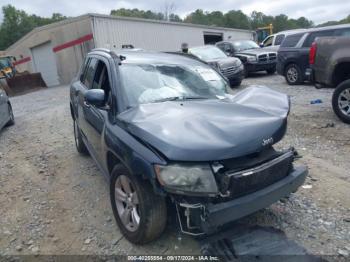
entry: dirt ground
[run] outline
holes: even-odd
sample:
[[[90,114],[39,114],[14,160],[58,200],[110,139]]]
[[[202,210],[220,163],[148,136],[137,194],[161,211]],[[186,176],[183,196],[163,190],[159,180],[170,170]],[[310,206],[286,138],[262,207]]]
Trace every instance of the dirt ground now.
[[[166,231],[159,240],[145,246],[134,246],[124,239],[115,223],[110,206],[108,189],[108,185],[91,158],[80,156],[76,151],[74,144],[72,123],[69,111],[68,85],[42,90],[11,98],[17,125],[2,130],[0,137],[0,255],[37,254],[92,254],[101,255],[130,254],[200,254],[198,242],[193,238],[181,234],[173,218],[169,221]],[[277,147],[294,146],[303,157],[298,163],[309,165],[310,174],[303,188],[289,198],[242,220],[248,223],[275,227],[285,232],[288,237],[306,248],[311,254],[326,255],[349,256],[350,249],[350,126],[340,122],[332,112],[330,100],[333,89],[316,90],[313,86],[304,85],[293,87],[287,85],[282,77],[257,74],[245,80],[240,88],[232,91],[234,93],[250,85],[264,85],[291,95],[292,104],[288,132],[284,140]],[[321,99],[323,103],[310,105],[312,99]]]

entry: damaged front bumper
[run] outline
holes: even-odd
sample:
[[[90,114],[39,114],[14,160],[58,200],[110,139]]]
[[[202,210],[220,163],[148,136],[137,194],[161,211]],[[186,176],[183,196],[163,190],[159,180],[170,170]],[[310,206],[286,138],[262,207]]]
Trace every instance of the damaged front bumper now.
[[[292,171],[284,178],[275,183],[255,192],[249,194],[229,201],[218,203],[189,203],[178,201],[176,203],[177,214],[182,232],[192,235],[196,235],[209,234],[216,231],[221,226],[255,212],[261,209],[265,208],[296,191],[303,184],[308,173],[307,167],[303,166],[292,168]]]

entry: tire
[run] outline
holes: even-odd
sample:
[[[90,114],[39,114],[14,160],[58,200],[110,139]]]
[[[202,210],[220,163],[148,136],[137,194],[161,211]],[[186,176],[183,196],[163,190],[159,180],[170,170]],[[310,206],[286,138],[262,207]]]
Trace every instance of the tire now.
[[[335,90],[332,97],[332,106],[335,113],[344,123],[350,124],[350,80],[346,80],[338,85]]]
[[[81,131],[80,130],[75,119],[73,121],[74,130],[74,134],[75,144],[78,152],[83,155],[89,155],[89,153],[85,144],[83,140],[82,139]]]
[[[288,65],[285,70],[285,78],[288,84],[291,85],[297,85],[302,83],[302,74],[300,69],[299,66],[293,63]]]
[[[6,126],[11,126],[15,124],[15,121],[13,112],[12,107],[10,103],[8,103],[8,111],[10,116],[10,120],[7,122]]]
[[[274,67],[272,68],[266,70],[266,71],[268,75],[270,75],[275,74],[276,70],[276,68]]]
[[[246,67],[245,65],[244,68],[244,76],[246,79],[249,75],[249,72]]]
[[[233,87],[237,87],[241,85],[242,80],[237,81],[231,82],[230,87],[231,85],[231,89]]]
[[[129,173],[128,170],[121,165],[116,165],[112,172],[110,183],[110,198],[114,216],[119,227],[126,239],[135,244],[144,244],[152,241],[156,239],[161,235],[165,228],[167,219],[166,199],[154,193],[151,184]],[[120,199],[116,199],[116,187],[121,191]],[[128,194],[132,194],[126,200],[124,196]],[[128,215],[124,219],[122,218],[126,211]],[[127,186],[124,185],[129,184],[129,190]]]

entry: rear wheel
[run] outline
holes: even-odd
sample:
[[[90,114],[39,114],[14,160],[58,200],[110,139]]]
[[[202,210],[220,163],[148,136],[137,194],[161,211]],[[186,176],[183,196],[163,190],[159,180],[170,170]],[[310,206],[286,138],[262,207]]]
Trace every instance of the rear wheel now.
[[[332,101],[332,106],[335,113],[343,122],[350,124],[350,80],[346,80],[337,86],[333,94]]]
[[[113,170],[110,185],[110,196],[113,212],[117,223],[124,236],[131,242],[137,244],[144,244],[156,239],[162,234],[166,225],[167,215],[165,198],[154,194],[151,184],[129,173],[128,170],[121,165],[117,165]]]
[[[77,122],[74,118],[73,122],[74,128],[74,133],[75,143],[77,150],[80,154],[87,155],[89,154],[85,144],[84,143],[82,139],[81,131],[80,130],[77,124]]]
[[[8,111],[10,118],[10,119],[6,125],[7,126],[11,126],[15,124],[14,116],[11,104],[9,102],[8,105]]]
[[[291,65],[288,65],[285,71],[285,78],[288,84],[291,85],[296,85],[302,83],[302,78],[301,71],[298,65],[294,64],[289,64]]]

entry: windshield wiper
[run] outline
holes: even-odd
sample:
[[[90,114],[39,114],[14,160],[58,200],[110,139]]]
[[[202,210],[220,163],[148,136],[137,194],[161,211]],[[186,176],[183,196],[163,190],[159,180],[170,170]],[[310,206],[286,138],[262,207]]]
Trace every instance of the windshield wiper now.
[[[207,97],[195,96],[176,96],[174,97],[163,98],[161,99],[153,100],[153,102],[157,102],[174,101],[182,101],[187,100],[204,99],[208,99]]]

